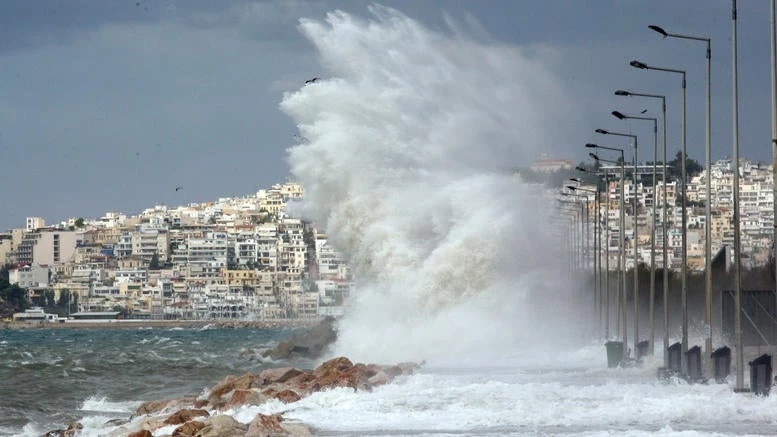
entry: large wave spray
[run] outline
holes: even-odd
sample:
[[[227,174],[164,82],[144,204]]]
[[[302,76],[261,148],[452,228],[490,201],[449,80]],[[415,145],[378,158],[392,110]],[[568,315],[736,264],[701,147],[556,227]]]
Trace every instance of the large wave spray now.
[[[547,134],[558,128],[550,116],[563,117],[562,93],[538,52],[500,45],[479,43],[456,31],[454,36],[433,32],[395,10],[373,5],[369,21],[339,11],[328,14],[325,21],[301,20],[301,30],[317,48],[326,77],[284,97],[281,108],[297,122],[302,142],[289,150],[290,170],[307,190],[303,214],[325,227],[332,243],[348,255],[358,282],[347,316],[341,321],[337,352],[359,360],[440,359],[522,347],[529,349],[557,333],[564,337],[581,326],[571,319],[569,285],[565,280],[560,242],[548,224],[553,205],[509,172],[511,166],[524,165],[553,144]]]

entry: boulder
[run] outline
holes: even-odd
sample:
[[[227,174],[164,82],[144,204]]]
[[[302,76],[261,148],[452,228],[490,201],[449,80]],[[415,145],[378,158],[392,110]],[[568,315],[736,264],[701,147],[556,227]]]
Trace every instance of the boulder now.
[[[220,415],[209,418],[204,422],[204,426],[197,432],[196,437],[244,437],[248,430],[248,426],[237,421],[230,416],[224,415]]]
[[[262,437],[279,436],[312,437],[314,434],[312,428],[306,425],[299,423],[291,423],[285,422],[281,414],[271,415],[258,414],[249,424],[248,432],[246,433],[246,437]]]
[[[181,397],[183,398],[178,398],[163,400],[146,401],[138,407],[134,416],[138,416],[166,412],[185,408],[195,402],[196,398],[194,397]]]
[[[270,398],[264,395],[263,395],[261,390],[254,388],[250,389],[235,389],[229,401],[226,405],[226,408],[231,408],[246,405],[259,405]]]
[[[204,422],[198,421],[192,421],[185,423],[174,430],[171,437],[191,437],[196,435],[200,430],[206,426]]]
[[[180,424],[191,421],[196,417],[209,417],[210,415],[207,410],[201,409],[182,409],[171,415],[163,422],[166,424],[171,425],[175,425]]]
[[[264,385],[271,383],[283,383],[303,373],[303,371],[292,367],[283,367],[279,368],[272,368],[263,370],[259,375]]]
[[[143,430],[139,431],[130,433],[127,437],[153,437],[153,435],[150,431],[146,430]]]
[[[225,395],[237,389],[243,389],[243,390],[262,386],[262,378],[258,375],[250,372],[238,377],[230,375],[212,389],[207,399],[212,403],[216,403]]]
[[[301,399],[300,395],[294,391],[289,389],[285,389],[277,393],[274,397],[286,404],[295,402]]]
[[[79,430],[83,429],[83,424],[76,422],[69,425],[66,429],[62,429],[50,431],[42,435],[41,437],[74,437]]]

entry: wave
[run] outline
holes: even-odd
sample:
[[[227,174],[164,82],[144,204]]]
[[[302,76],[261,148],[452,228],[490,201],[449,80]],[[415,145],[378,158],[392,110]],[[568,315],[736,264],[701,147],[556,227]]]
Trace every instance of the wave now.
[[[367,20],[338,11],[328,14],[324,21],[302,19],[299,28],[316,48],[327,77],[285,96],[280,106],[297,124],[302,141],[287,151],[291,171],[306,189],[305,200],[297,212],[325,228],[332,244],[347,255],[358,284],[342,322],[336,353],[367,361],[396,361],[492,352],[496,349],[532,346],[534,331],[530,322],[543,323],[550,335],[575,333],[579,315],[577,302],[561,265],[560,242],[550,226],[551,207],[543,193],[511,173],[513,167],[535,157],[540,150],[553,150],[549,134],[559,127],[553,120],[566,113],[561,90],[541,53],[516,47],[478,42],[457,31],[450,35],[430,30],[396,10],[374,5]],[[536,299],[552,292],[559,306],[551,310]]]

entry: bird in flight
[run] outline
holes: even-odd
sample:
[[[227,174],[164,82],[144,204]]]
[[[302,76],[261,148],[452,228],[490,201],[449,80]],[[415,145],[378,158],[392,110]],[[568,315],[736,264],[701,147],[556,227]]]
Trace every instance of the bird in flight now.
[[[184,188],[181,186],[177,186],[175,189],[176,192],[181,190]]]
[[[641,114],[645,114],[647,111],[647,109],[645,109],[641,111]]]
[[[317,77],[315,77],[311,79],[305,81],[305,84],[310,84],[315,83],[319,78]]]

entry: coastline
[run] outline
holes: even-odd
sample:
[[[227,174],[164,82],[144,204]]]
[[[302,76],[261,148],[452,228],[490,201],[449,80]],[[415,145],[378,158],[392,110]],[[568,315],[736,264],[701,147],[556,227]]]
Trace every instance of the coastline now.
[[[320,322],[320,319],[284,319],[251,321],[247,320],[153,320],[127,319],[116,319],[114,320],[69,320],[65,322],[19,321],[2,322],[2,329],[101,329],[154,328],[178,328],[193,329],[214,328],[227,329],[250,328],[266,329],[293,328],[311,326]]]

